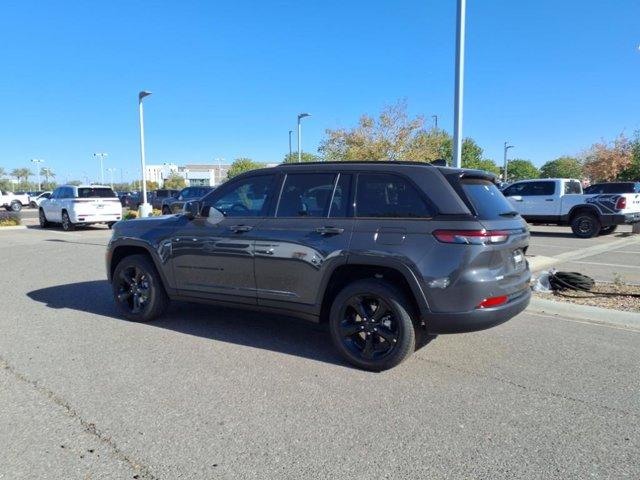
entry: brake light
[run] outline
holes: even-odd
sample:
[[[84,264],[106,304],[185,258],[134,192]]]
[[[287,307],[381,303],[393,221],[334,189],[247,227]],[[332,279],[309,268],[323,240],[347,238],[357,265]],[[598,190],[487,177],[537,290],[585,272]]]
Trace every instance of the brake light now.
[[[476,308],[481,309],[485,308],[489,308],[501,305],[507,302],[508,298],[507,296],[497,296],[499,297],[494,297],[483,300]]]
[[[627,201],[626,197],[619,197],[616,203],[616,204],[615,208],[618,210],[622,210],[626,208],[627,206]]]
[[[439,241],[443,243],[468,244],[478,245],[489,244],[498,244],[506,242],[509,238],[510,232],[505,230],[494,230],[490,231],[482,229],[484,230],[437,230],[433,232],[434,237]]]

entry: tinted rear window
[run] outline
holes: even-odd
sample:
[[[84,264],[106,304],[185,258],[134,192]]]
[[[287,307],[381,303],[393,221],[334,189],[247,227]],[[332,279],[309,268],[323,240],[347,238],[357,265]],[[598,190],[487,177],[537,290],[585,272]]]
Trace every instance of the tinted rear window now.
[[[118,197],[113,190],[109,188],[94,188],[84,187],[82,188],[78,188],[78,198],[113,198]]]
[[[479,218],[488,220],[502,218],[500,214],[513,211],[514,209],[496,185],[489,181],[477,179],[463,179],[461,182],[462,189],[475,210]]]
[[[632,183],[609,183],[605,184],[595,184],[585,189],[585,193],[592,194],[614,194],[631,193],[635,193],[635,185]]]

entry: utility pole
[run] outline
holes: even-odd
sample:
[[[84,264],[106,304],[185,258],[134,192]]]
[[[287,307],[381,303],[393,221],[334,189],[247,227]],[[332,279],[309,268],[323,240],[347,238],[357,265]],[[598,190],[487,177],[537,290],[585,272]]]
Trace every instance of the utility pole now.
[[[513,145],[509,145],[508,142],[504,142],[504,153],[503,174],[503,180],[506,184],[508,177],[508,159],[507,155],[510,148],[514,148],[514,146]]]
[[[297,115],[298,136],[298,162],[300,163],[302,160],[302,156],[301,137],[301,119],[307,117],[311,116],[310,115],[309,113],[301,113]]]
[[[37,171],[38,191],[42,190],[41,189],[40,164],[44,162],[44,160],[40,159],[31,159],[31,162],[35,164],[36,166]]]
[[[108,154],[106,153],[94,153],[93,156],[100,159],[100,168],[101,180],[101,184],[104,184],[104,177],[103,162],[104,158],[108,156]]]
[[[461,168],[462,131],[463,117],[464,68],[465,46],[466,3],[466,0],[458,0],[457,7],[457,22],[456,55],[455,86],[454,111],[454,127],[453,150],[453,160],[455,168]]]
[[[107,170],[110,174],[110,185],[113,190],[114,187],[113,176],[113,172],[117,170],[114,168],[107,168]]]
[[[289,161],[292,161],[292,135],[293,131],[291,130],[289,130]]]
[[[437,115],[432,115],[432,117],[434,120],[435,130],[438,130],[438,120],[439,116]]]

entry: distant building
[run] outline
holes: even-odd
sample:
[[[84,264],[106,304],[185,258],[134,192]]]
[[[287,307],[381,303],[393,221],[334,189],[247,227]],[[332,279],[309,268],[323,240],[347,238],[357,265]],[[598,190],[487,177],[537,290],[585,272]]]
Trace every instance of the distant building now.
[[[165,180],[171,176],[177,174],[184,178],[187,186],[216,186],[224,182],[227,178],[227,174],[230,168],[229,164],[187,164],[183,166],[179,166],[173,163],[165,163],[161,165],[146,165],[146,176],[147,180],[158,183],[158,185],[163,186]]]

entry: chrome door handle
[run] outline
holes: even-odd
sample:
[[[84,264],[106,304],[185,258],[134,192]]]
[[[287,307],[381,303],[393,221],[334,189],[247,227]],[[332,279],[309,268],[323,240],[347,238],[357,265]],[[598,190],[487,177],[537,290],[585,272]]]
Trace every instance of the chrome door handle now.
[[[248,231],[252,230],[253,227],[248,225],[236,225],[228,227],[229,229],[230,230],[236,233],[248,232]]]
[[[254,251],[258,254],[271,255],[275,254],[274,253],[274,249],[272,248],[268,248],[270,249],[258,249]]]
[[[323,226],[325,227],[317,227],[315,231],[323,235],[340,234],[344,232],[344,228],[328,226]]]

